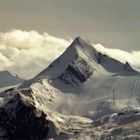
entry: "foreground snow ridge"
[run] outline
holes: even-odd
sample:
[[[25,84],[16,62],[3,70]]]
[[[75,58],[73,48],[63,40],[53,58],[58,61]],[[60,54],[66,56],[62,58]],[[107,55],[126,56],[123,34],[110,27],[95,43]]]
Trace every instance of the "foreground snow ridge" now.
[[[66,50],[66,51],[44,70],[32,79],[24,82],[18,86],[6,90],[0,93],[0,139],[13,140],[21,139],[34,140],[45,140],[43,139],[52,140],[96,140],[116,140],[120,139],[129,140],[135,140],[140,139],[140,127],[139,129],[140,121],[140,92],[140,76],[139,72],[132,67],[129,62],[123,63],[100,52],[89,42],[78,36],[73,42]]]

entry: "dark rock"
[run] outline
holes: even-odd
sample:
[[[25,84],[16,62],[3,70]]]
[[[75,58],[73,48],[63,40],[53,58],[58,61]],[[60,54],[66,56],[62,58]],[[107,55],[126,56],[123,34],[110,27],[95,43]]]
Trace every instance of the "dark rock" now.
[[[123,112],[119,112],[118,115],[125,115],[125,113]]]
[[[99,64],[105,61],[108,57],[108,56],[99,52],[97,56],[97,61]]]
[[[68,83],[72,81],[73,83],[76,82],[74,83],[78,82],[74,80],[75,78],[81,82],[82,83],[86,81],[93,73],[93,69],[90,64],[83,59],[82,58],[78,58],[77,60],[71,62],[68,66],[65,72],[65,73],[62,74],[59,78],[62,80],[67,79],[71,79],[71,81],[67,81],[67,83]],[[70,78],[67,77],[69,76]]]
[[[122,133],[123,129],[121,128],[115,128],[117,129],[113,129],[111,133],[112,136],[120,135]]]
[[[19,140],[25,139],[29,140],[36,139],[40,139],[40,140],[47,137],[47,135],[49,132],[49,126],[48,128],[49,121],[46,120],[46,115],[38,110],[28,101],[23,100],[19,93],[18,95],[17,93],[9,102],[6,103],[5,107],[1,107],[0,110],[0,126],[3,132],[5,132],[2,137],[3,140],[5,138],[11,140],[17,139]],[[37,115],[38,114],[40,115]]]

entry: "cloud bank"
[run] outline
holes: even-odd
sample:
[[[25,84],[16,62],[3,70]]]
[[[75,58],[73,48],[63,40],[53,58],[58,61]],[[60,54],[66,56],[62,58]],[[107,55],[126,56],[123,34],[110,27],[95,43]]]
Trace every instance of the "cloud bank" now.
[[[20,76],[28,79],[32,77],[45,68],[55,59],[61,54],[63,53],[66,48],[70,45],[71,41],[72,40],[67,40],[49,35],[48,33],[40,34],[39,33],[35,31],[31,31],[27,32],[27,31],[16,30],[12,30],[12,31],[4,33],[0,33],[0,70],[9,70],[12,72],[16,73]],[[131,53],[116,49],[112,49],[106,48],[99,44],[94,46],[96,47],[95,48],[100,51],[109,55],[114,58],[118,59],[122,61],[127,61],[137,67],[140,68],[140,60],[139,62],[140,56],[140,51],[134,51]]]
[[[65,48],[69,46],[70,42],[63,39],[54,37],[46,33],[42,34],[37,33],[39,32],[34,31],[30,31],[30,32],[18,30],[14,30],[6,33],[0,33],[0,69],[7,69],[13,72],[18,73],[21,77],[30,78],[48,66],[50,62],[54,60],[56,58],[65,50]]]

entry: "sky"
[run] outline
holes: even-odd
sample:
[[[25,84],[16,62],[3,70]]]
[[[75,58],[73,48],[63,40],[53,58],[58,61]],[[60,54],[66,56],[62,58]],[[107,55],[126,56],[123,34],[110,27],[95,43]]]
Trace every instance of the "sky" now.
[[[0,32],[7,32],[12,29],[19,29],[28,31],[35,30],[41,33],[46,32],[54,36],[59,37],[66,39],[74,38],[78,36],[81,36],[95,43],[100,43],[107,47],[112,48],[117,48],[129,51],[136,50],[140,50],[140,40],[139,42],[140,34],[140,0],[0,0]]]
[[[6,69],[18,74],[21,77],[28,79],[32,77],[45,68],[65,50],[70,44],[75,37],[80,36],[90,41],[94,44],[103,44],[101,45],[97,45],[101,50],[105,52],[112,57],[115,55],[116,59],[128,61],[133,64],[140,69],[140,29],[140,0],[0,0],[0,70],[4,70]]]

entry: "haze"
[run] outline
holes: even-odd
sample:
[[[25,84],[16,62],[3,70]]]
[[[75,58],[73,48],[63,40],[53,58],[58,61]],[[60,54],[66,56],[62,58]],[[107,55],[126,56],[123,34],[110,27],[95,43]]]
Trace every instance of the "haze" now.
[[[117,48],[129,51],[135,50],[139,50],[140,46],[140,40],[139,42],[140,32],[139,30],[140,26],[140,0],[0,0],[0,32],[7,32],[12,29],[17,29],[29,31],[30,30],[35,30],[41,33],[46,32],[54,36],[60,37],[66,39],[74,38],[77,36],[82,36],[87,39],[94,43],[98,43],[102,44],[107,47],[112,48]]]

